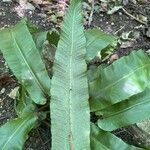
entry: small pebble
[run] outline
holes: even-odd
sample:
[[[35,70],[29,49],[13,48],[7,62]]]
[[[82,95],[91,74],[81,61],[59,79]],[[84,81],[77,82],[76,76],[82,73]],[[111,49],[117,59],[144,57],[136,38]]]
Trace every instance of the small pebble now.
[[[122,12],[119,12],[119,15],[122,15]]]
[[[31,15],[32,15],[32,11],[27,12]]]
[[[0,94],[3,94],[5,92],[5,88],[2,88],[1,92],[0,90]]]
[[[47,15],[42,13],[40,13],[37,15],[43,18],[46,18]]]
[[[13,99],[17,98],[16,97],[16,95],[19,89],[19,87],[14,87],[16,88],[12,89],[8,96]]]
[[[109,59],[109,63],[111,63],[118,59],[119,59],[119,58],[118,54],[114,54],[112,55],[111,55]]]
[[[112,22],[111,24],[113,27],[114,23],[114,22]]]
[[[124,0],[122,1],[123,5],[125,5],[126,6],[129,2],[129,0]]]

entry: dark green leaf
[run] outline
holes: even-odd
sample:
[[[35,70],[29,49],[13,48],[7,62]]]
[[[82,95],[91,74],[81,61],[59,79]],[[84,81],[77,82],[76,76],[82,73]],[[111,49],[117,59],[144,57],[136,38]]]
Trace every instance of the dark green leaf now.
[[[91,150],[142,150],[142,149],[134,147],[135,146],[131,146],[125,143],[120,139],[118,138],[114,135],[108,132],[102,130],[95,125],[93,124],[91,124]]]
[[[18,116],[19,117],[23,115],[29,113],[27,114],[32,113],[34,112],[36,107],[35,104],[34,105],[32,99],[28,96],[24,88],[22,86],[19,90],[19,93],[18,91],[15,107],[15,109]]]
[[[98,29],[88,29],[90,30],[86,30],[85,33],[85,34],[87,41],[86,50],[87,48],[87,61],[88,61],[92,60],[96,55],[97,57],[98,52],[101,52],[102,50],[106,50],[105,48],[107,47],[115,41],[117,40],[117,38],[100,30]]]
[[[35,125],[37,121],[37,117],[31,114],[27,114],[23,116],[20,118],[16,118],[18,119],[11,120],[7,123],[0,127],[0,149],[3,150],[22,150],[23,148],[23,146],[28,136],[28,134],[30,131]]]
[[[104,119],[100,120],[100,118],[98,122],[99,127],[103,129],[104,130],[111,131],[121,127],[127,126],[131,124],[137,123],[150,118],[150,89],[148,88],[143,92],[141,93],[134,96],[133,96],[129,99],[113,105],[105,109],[96,112],[96,115],[100,116]]]
[[[91,111],[101,110],[102,109],[126,99],[145,90],[145,88],[149,85],[150,75],[150,60],[148,56],[141,50],[137,51],[134,51],[128,56],[123,57],[104,69],[100,68],[99,73],[99,77],[97,78],[93,81],[89,83],[90,91],[90,101]]]
[[[60,35],[56,32],[52,31],[49,31],[47,35],[47,40],[48,40],[50,44],[57,46],[60,36],[59,38]]]
[[[39,104],[43,104],[46,102],[45,95],[49,94],[50,86],[50,80],[46,71],[45,66],[40,57],[39,51],[38,50],[26,25],[26,21],[22,21],[15,26],[16,27],[5,29],[0,31],[0,49],[1,49],[8,64],[10,68],[13,72],[19,81],[29,93],[34,102]]]

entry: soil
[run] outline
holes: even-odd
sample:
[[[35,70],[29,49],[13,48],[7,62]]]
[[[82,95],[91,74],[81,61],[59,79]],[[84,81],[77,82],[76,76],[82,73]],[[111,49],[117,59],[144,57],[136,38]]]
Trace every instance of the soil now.
[[[115,50],[119,57],[127,55],[134,49],[142,49],[146,51],[150,50],[150,38],[146,34],[150,24],[150,5],[147,1],[143,4],[134,4],[130,2],[125,6],[124,6],[127,11],[131,14],[135,16],[138,14],[142,14],[147,17],[148,21],[148,25],[146,26],[135,20],[131,17],[126,14],[121,10],[118,11],[112,15],[108,15],[104,12],[94,12],[92,19],[94,20],[91,23],[90,27],[99,27],[106,32],[108,32],[117,36],[121,37],[122,33],[130,32],[130,31],[138,33],[138,36],[128,43],[126,42],[124,47],[120,44]],[[15,100],[9,97],[10,92],[19,85],[17,81],[9,69],[3,58],[2,54],[0,52],[0,126],[6,122],[10,119],[16,116],[14,108],[14,104]],[[24,149],[27,150],[49,150],[50,144],[50,129],[47,123],[43,123],[36,129],[35,129],[30,133],[29,138],[25,144]],[[8,2],[4,2],[0,0],[0,28],[7,27],[13,25],[21,19],[13,9],[20,4],[14,1]],[[48,20],[49,16],[45,10],[40,6],[33,11],[26,11],[25,16],[29,19],[35,24],[42,28],[44,30],[50,29],[55,27],[58,29],[57,23],[55,23],[49,19]],[[135,135],[130,133],[129,133],[132,129],[132,133],[136,133],[131,126],[129,128],[117,130],[115,134],[120,137],[128,143],[138,145],[142,144],[143,140],[138,139],[135,144]],[[132,34],[130,38],[132,38]]]
[[[148,24],[147,28],[146,26],[143,27],[143,25],[137,21],[133,19],[127,15],[121,10],[116,13],[112,15],[107,15],[104,13],[95,14],[93,18],[92,26],[96,26],[99,27],[104,30],[104,31],[118,36],[121,37],[122,33],[127,33],[131,31],[138,31],[140,35],[139,36],[131,47],[124,48],[118,47],[117,52],[120,55],[118,56],[128,55],[132,50],[141,49],[145,50],[145,51],[150,49],[150,38],[147,37],[146,34],[147,29],[149,27],[150,19],[150,4],[146,3],[142,5],[129,3],[126,7],[125,5],[126,10],[131,14],[135,16],[138,14],[144,14],[144,16],[146,16],[148,20]]]

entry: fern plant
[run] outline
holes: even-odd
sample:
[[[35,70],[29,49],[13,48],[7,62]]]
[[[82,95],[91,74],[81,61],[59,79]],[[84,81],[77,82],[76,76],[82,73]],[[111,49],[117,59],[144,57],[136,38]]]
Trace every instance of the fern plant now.
[[[81,7],[81,0],[72,0],[69,8],[64,20],[60,36],[54,32],[49,31],[45,32],[41,31],[24,19],[14,27],[4,29],[0,31],[0,48],[10,68],[20,83],[20,88],[17,95],[15,108],[18,117],[9,121],[0,127],[0,144],[1,150],[21,150],[32,128],[36,127],[46,116],[48,112],[39,111],[39,105],[44,105],[50,100],[50,113],[52,140],[52,147],[49,149],[56,150],[107,150],[105,149],[116,150],[120,149],[135,150],[142,149],[125,143],[110,132],[118,128],[139,122],[150,117],[150,96],[149,92],[150,68],[150,59],[142,50],[134,51],[128,56],[123,57],[112,64],[108,66],[99,65],[92,63],[96,56],[104,58],[111,52],[112,47],[118,38],[107,34],[98,29],[94,29],[84,30],[82,22]],[[52,61],[54,58],[53,67],[53,71],[48,74],[46,66],[51,66],[51,63],[44,65],[42,53],[44,42],[48,40],[50,47],[48,51]],[[95,122],[90,121],[92,117],[90,113],[94,114],[98,117]]]

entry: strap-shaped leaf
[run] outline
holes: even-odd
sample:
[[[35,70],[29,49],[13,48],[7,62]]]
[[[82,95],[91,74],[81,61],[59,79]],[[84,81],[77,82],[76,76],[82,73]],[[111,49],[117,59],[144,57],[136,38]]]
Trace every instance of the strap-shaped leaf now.
[[[15,26],[16,27],[5,29],[0,31],[0,49],[1,49],[8,64],[10,68],[13,72],[19,81],[25,88],[29,93],[34,102],[39,104],[43,104],[46,102],[45,95],[49,93],[50,87],[50,80],[46,71],[45,66],[40,57],[40,55],[38,50],[26,25],[26,21],[22,21]]]
[[[105,49],[106,50],[105,48],[112,44],[113,42],[117,40],[117,38],[100,30],[95,28],[91,29],[87,30],[86,29],[85,34],[87,41],[86,47],[87,51],[87,55],[86,60],[88,61],[92,60],[96,55],[97,57],[98,52],[100,52]]]
[[[120,139],[118,138],[114,135],[108,132],[102,130],[95,125],[93,124],[91,124],[91,150],[143,150],[140,148],[136,148],[138,147],[131,146],[125,143]]]
[[[28,134],[35,125],[37,121],[37,117],[31,114],[27,114],[19,118],[12,120],[0,127],[0,149],[3,150],[22,150],[23,148],[24,143],[26,140],[28,136]]]
[[[91,111],[94,111],[102,109],[126,99],[145,90],[145,88],[149,85],[150,75],[150,60],[148,56],[141,50],[137,51],[133,51],[129,56],[126,56],[120,59],[104,69],[100,69],[99,73],[99,77],[97,78],[93,81],[89,83],[90,89],[90,97],[91,95],[90,101],[91,107]]]
[[[129,100],[126,100],[116,104],[112,105],[112,106],[97,112],[96,111],[96,115],[100,116],[104,119],[99,119],[98,124],[100,128],[107,131],[111,131],[116,129],[122,127],[132,124],[137,123],[150,118],[150,89],[146,89],[145,91],[141,93],[131,97]]]
[[[64,20],[64,24],[62,28],[62,31],[55,56],[54,66],[53,70],[54,72],[53,77],[51,83],[51,101],[50,105],[51,115],[51,121],[52,143],[52,150],[90,150],[90,119],[88,99],[88,89],[87,76],[86,72],[87,68],[85,60],[86,52],[85,45],[86,47],[86,40],[84,34],[84,30],[82,25],[81,6],[81,0],[72,0],[71,5],[67,14]]]

